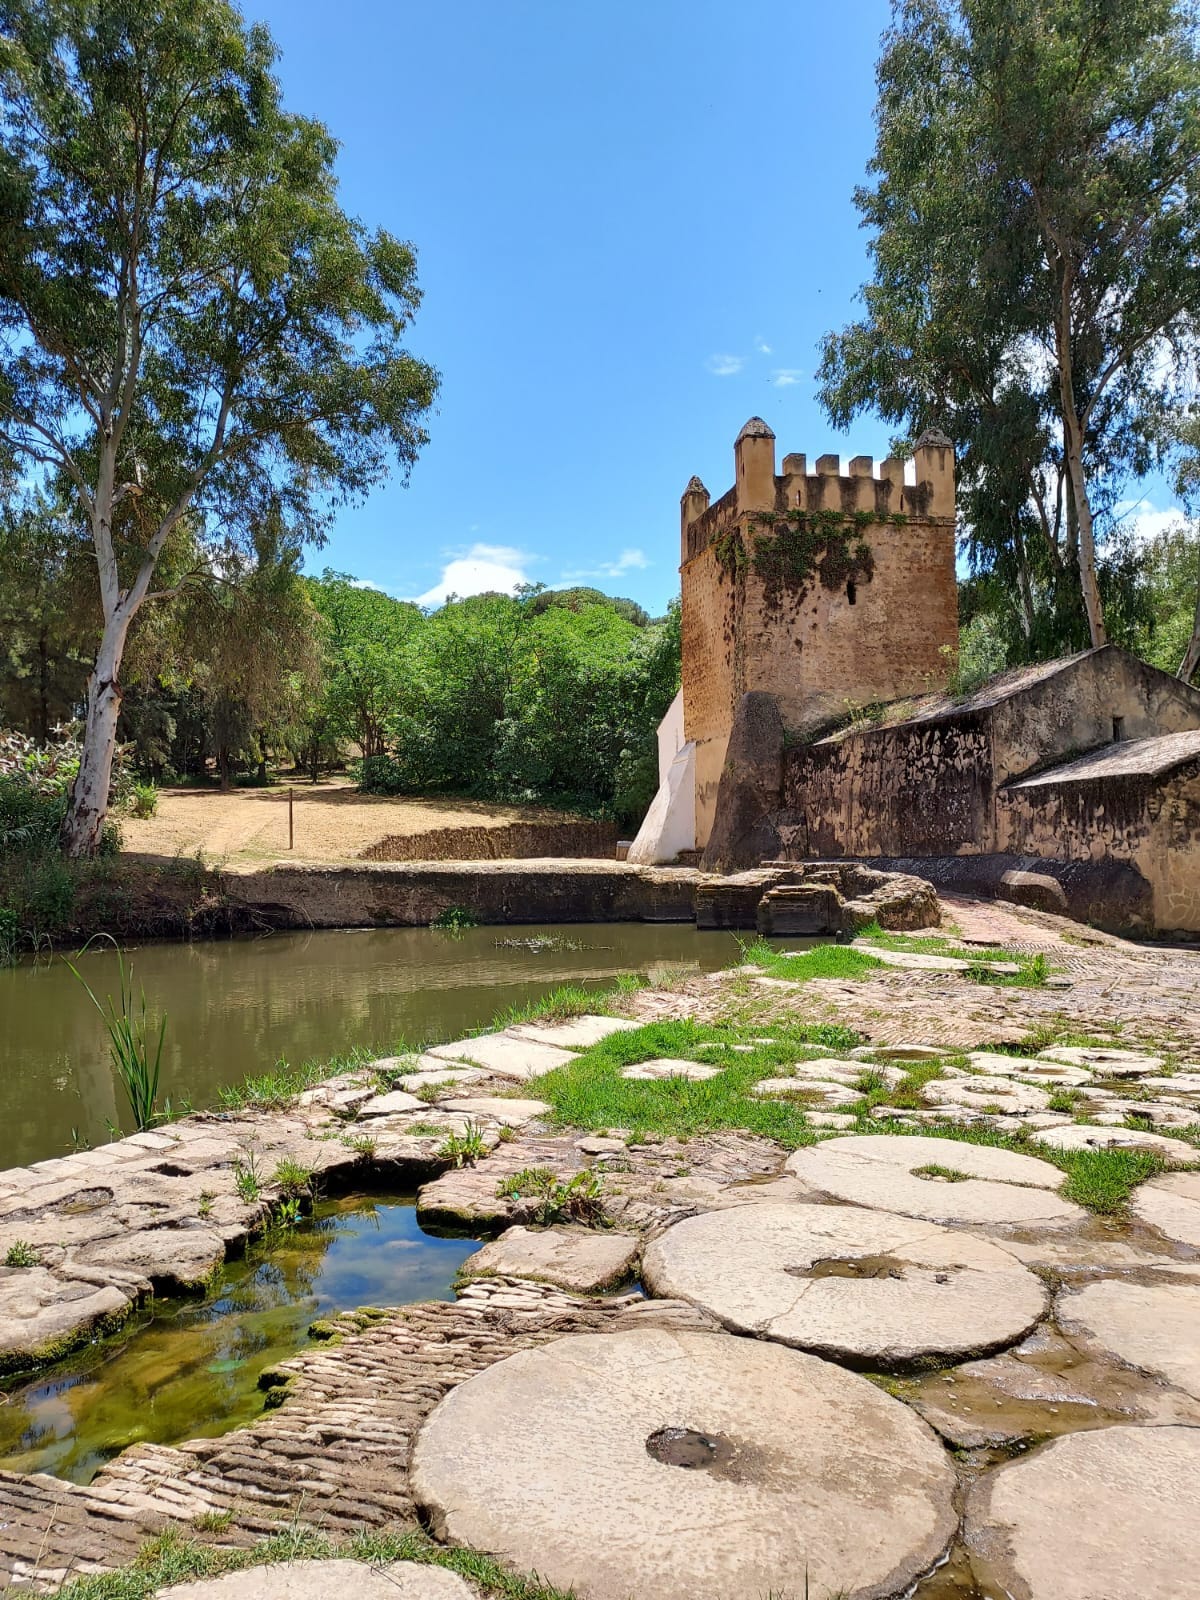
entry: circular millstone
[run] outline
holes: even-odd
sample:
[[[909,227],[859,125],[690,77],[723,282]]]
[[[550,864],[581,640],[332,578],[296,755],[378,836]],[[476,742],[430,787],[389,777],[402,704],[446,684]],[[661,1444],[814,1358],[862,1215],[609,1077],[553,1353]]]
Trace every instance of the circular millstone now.
[[[860,1206],[952,1223],[1067,1225],[1082,1221],[1085,1211],[1052,1192],[1065,1181],[1065,1174],[1047,1162],[1003,1149],[942,1138],[901,1135],[861,1135],[835,1138],[794,1153],[786,1167],[814,1189]]]
[[[1156,1228],[1173,1241],[1200,1249],[1200,1172],[1184,1172],[1152,1179],[1135,1190],[1130,1202],[1131,1209],[1139,1220]]]
[[[797,1574],[806,1571],[813,1594],[842,1593],[846,1600],[878,1600],[902,1594],[939,1557],[955,1531],[953,1467],[931,1432],[916,1415],[863,1378],[780,1345],[709,1334],[647,1331],[571,1336],[503,1360],[457,1387],[436,1407],[419,1435],[413,1456],[412,1489],[438,1536],[488,1552],[586,1600],[628,1600],[633,1592],[665,1600],[722,1600],[794,1592]]]
[[[460,1577],[444,1569],[416,1562],[400,1562],[381,1569],[345,1559],[292,1562],[256,1567],[159,1591],[159,1600],[327,1600],[340,1594],[349,1600],[475,1600],[474,1592]]]
[[[1183,1426],[1120,1426],[1068,1435],[982,1478],[968,1498],[965,1528],[968,1547],[982,1592],[1021,1596],[1023,1600],[1182,1600],[1195,1591],[1200,1513],[1200,1429]]]
[[[1046,1311],[1048,1294],[1038,1278],[999,1245],[913,1219],[848,1207],[805,1205],[760,1205],[698,1215],[669,1229],[646,1250],[642,1276],[656,1295],[699,1304],[735,1331],[763,1336],[837,1359],[886,1367],[904,1367],[931,1358],[961,1360],[1017,1342],[1032,1329]]]
[[[1066,1332],[1115,1356],[1119,1361],[1165,1379],[1165,1381],[1200,1399],[1200,1282],[1170,1282],[1146,1284],[1113,1279],[1090,1284],[1079,1292],[1062,1298],[1058,1316]]]

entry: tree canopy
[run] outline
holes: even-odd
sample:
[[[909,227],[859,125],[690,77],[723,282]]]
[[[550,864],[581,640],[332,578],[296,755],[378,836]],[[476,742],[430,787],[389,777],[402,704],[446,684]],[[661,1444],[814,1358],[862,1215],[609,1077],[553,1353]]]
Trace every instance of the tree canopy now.
[[[145,602],[163,597],[155,575],[167,544],[185,519],[206,572],[270,521],[295,541],[322,539],[333,509],[365,491],[395,465],[407,471],[425,439],[423,421],[436,389],[436,373],[406,349],[403,335],[419,301],[413,248],[384,230],[370,231],[337,204],[334,139],[320,123],[286,110],[274,72],[275,48],[265,28],[248,26],[228,0],[0,0],[0,445],[19,472],[42,469],[54,480],[94,547],[102,625],[66,842],[76,853],[95,849],[104,814],[121,696],[120,671],[131,624]]]
[[[1163,424],[1195,375],[1200,287],[1200,75],[1193,8],[1186,0],[897,0],[878,71],[877,140],[868,183],[854,197],[871,236],[872,278],[863,291],[865,315],[823,344],[821,399],[839,426],[871,407],[912,436],[931,421],[949,430],[959,448],[962,512],[975,571],[995,573],[1030,656],[1107,638],[1106,609],[1123,585],[1123,563],[1096,556],[1126,474],[1144,471],[1164,447]]]

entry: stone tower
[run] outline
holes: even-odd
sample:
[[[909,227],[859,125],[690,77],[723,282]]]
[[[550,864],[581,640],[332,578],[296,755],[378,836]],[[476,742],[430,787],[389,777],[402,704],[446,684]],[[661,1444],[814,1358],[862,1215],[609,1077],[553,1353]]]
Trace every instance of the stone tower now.
[[[843,476],[838,455],[821,456],[810,473],[804,455],[788,454],[776,473],[774,432],[756,416],[741,429],[734,446],[735,484],[714,503],[698,477],[691,478],[681,500],[682,637],[683,641],[682,740],[694,749],[695,845],[702,848],[708,839],[733,719],[742,695],[759,690],[774,696],[788,732],[801,736],[855,708],[944,688],[953,669],[957,645],[954,456],[950,440],[932,428],[919,438],[908,483],[903,460],[887,459],[876,474],[872,457],[856,456]]]

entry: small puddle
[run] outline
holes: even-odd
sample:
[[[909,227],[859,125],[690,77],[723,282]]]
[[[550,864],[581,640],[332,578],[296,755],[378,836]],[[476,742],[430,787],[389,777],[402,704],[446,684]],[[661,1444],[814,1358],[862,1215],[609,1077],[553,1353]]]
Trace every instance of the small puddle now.
[[[454,1298],[452,1286],[459,1265],[479,1247],[473,1239],[430,1236],[419,1227],[411,1197],[356,1197],[320,1202],[312,1217],[253,1246],[246,1257],[225,1267],[217,1284],[202,1300],[157,1300],[118,1336],[81,1350],[30,1382],[11,1384],[0,1408],[0,1468],[24,1473],[43,1472],[86,1484],[110,1458],[137,1442],[173,1444],[189,1438],[217,1436],[253,1421],[264,1409],[258,1378],[273,1365],[310,1346],[308,1329],[313,1320],[366,1305],[383,1306]]]

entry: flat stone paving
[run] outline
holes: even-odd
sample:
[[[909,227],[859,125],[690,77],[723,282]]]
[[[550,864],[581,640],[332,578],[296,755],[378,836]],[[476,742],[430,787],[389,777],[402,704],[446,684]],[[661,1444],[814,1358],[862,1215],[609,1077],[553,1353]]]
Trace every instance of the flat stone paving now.
[[[788,1437],[759,1457],[706,1420],[719,1390],[735,1406],[740,1390],[687,1358],[638,1379],[639,1396],[696,1380],[696,1408],[681,1420],[662,1411],[636,1468],[670,1489],[630,1515],[629,1533],[654,1532],[656,1551],[626,1567],[624,1591],[602,1560],[579,1570],[580,1600],[689,1592],[701,1600],[758,1600],[779,1550],[779,1504],[795,1507],[783,1534],[818,1531],[804,1557],[824,1590],[878,1600],[909,1590],[920,1550],[941,1542],[937,1460],[966,1499],[965,1542],[914,1600],[1017,1594],[1033,1600],[1182,1600],[1195,1573],[1200,1385],[1193,1352],[1200,1289],[1200,1171],[1173,1171],[1134,1190],[1129,1224],[1088,1216],[1061,1198],[1062,1171],[1031,1156],[940,1138],[848,1135],[784,1158],[772,1142],[737,1133],[644,1145],[550,1128],[516,1085],[621,1027],[620,1019],[586,1018],[563,1024],[532,1024],[390,1064],[390,1088],[362,1074],[317,1087],[285,1114],[198,1117],[115,1145],[0,1176],[0,1252],[21,1241],[37,1252],[36,1268],[0,1268],[0,1361],[15,1367],[114,1325],[145,1295],[199,1282],[264,1221],[274,1165],[285,1156],[349,1184],[436,1170],[442,1136],[408,1132],[413,1125],[482,1130],[486,1159],[424,1183],[419,1214],[500,1230],[492,1278],[465,1278],[459,1301],[338,1319],[335,1338],[280,1365],[279,1408],[224,1438],[126,1451],[85,1487],[0,1472],[0,1588],[50,1590],[67,1576],[129,1562],[144,1539],[171,1525],[208,1542],[247,1545],[287,1526],[312,1524],[331,1536],[416,1525],[412,1449],[423,1423],[516,1354],[538,1352],[584,1381],[553,1344],[690,1336],[741,1369],[775,1359],[823,1372],[880,1435],[893,1420],[914,1473],[897,1488],[886,1452],[864,1467],[861,1529],[835,1470],[814,1467],[825,1441]],[[1175,1131],[1200,1124],[1200,953],[1141,949],[1061,924],[1060,920],[962,901],[953,910],[962,935],[1047,952],[1071,991],[983,987],[955,971],[888,971],[857,982],[756,987],[764,1038],[785,1022],[847,1022],[870,1040],[864,1049],[778,1068],[780,1091],[854,1097],[866,1068],[894,1087],[914,1062],[933,1062],[943,1088],[887,1113],[911,1125],[950,1118],[1028,1131],[1068,1150],[1111,1141],[1185,1164],[1193,1147]],[[606,1204],[634,1251],[648,1241],[646,1280],[660,1299],[619,1292],[591,1300],[531,1279],[537,1256],[562,1253],[519,1196],[496,1195],[498,1179],[537,1165],[565,1181],[592,1164],[605,1173]],[[546,1535],[569,1569],[586,1553],[596,1504],[620,1522],[622,1484],[604,1470],[605,1447],[577,1463],[578,1518]],[[634,1020],[744,1012],[745,988],[711,975],[633,997]],[[1112,1045],[1007,1057],[1037,1025],[1067,1023],[1075,1032],[1114,1033]],[[1029,1105],[996,1114],[1001,1084],[1036,1097],[1069,1087],[1091,1122]],[[781,1344],[799,1325],[805,1343],[850,1365],[894,1366],[893,1398],[840,1367]],[[505,1535],[528,1551],[530,1496],[508,1484],[483,1509],[513,1501]],[[710,1569],[714,1505],[736,1531],[734,1567]],[[239,1198],[235,1165],[251,1159],[268,1184],[261,1200]],[[732,1498],[705,1503],[681,1546],[679,1516],[712,1490]],[[774,1427],[764,1395],[798,1393],[772,1379],[748,1407]],[[747,1537],[765,1504],[775,1509],[764,1544]],[[980,1047],[965,1069],[945,1062],[944,1050]],[[924,1303],[901,1308],[894,1294],[905,1283]],[[812,1126],[836,1128],[838,1113],[813,1110]],[[679,1579],[660,1550],[682,1550]],[[678,1240],[708,1240],[680,1261]],[[894,1507],[875,1525],[875,1493]],[[1007,1451],[1050,1438],[1010,1464]],[[922,1546],[922,1503],[934,1529]],[[825,1329],[803,1325],[820,1308]],[[242,1600],[229,1586],[211,1600]]]
[[[930,1226],[925,1222],[851,1207],[760,1205],[699,1216],[671,1227],[648,1246],[643,1264],[643,1279],[653,1294],[695,1302],[734,1331],[772,1339],[838,1360],[883,1369],[963,1360],[1017,1342],[1045,1316],[1049,1295],[1039,1279],[1002,1247],[968,1234]]]
[[[840,1589],[851,1572],[856,1596],[899,1595],[946,1550],[958,1525],[952,1502],[956,1476],[942,1447],[913,1413],[860,1376],[783,1346],[716,1335],[648,1330],[568,1338],[501,1362],[446,1396],[421,1431],[412,1460],[413,1491],[437,1536],[493,1552],[517,1568],[592,1600],[627,1600],[635,1592],[667,1600],[788,1594],[803,1571],[817,1595]]]

